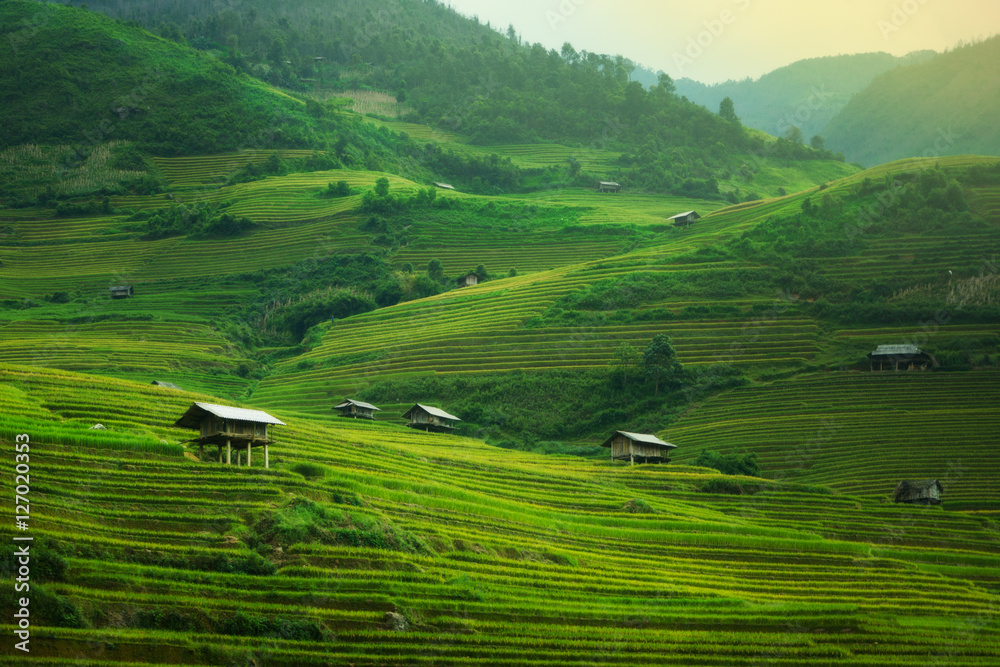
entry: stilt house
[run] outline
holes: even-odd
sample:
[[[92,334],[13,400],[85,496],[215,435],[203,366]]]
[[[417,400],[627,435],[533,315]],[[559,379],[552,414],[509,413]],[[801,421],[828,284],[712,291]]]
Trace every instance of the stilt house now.
[[[892,499],[894,503],[921,504],[925,505],[932,504],[937,505],[941,504],[941,494],[944,488],[937,479],[914,481],[903,481],[898,484],[893,493]]]
[[[677,446],[663,441],[653,435],[639,434],[622,431],[616,431],[600,446],[611,448],[612,452],[612,461],[621,460],[630,462],[633,466],[636,462],[643,463],[669,463],[669,452]]]
[[[157,380],[151,381],[151,385],[169,389],[178,390],[183,390],[179,386],[173,383]]]
[[[461,421],[459,418],[438,408],[420,404],[416,404],[403,415],[403,419],[409,419],[408,427],[431,432],[446,433],[454,430],[454,422]]]
[[[479,280],[478,276],[475,272],[471,272],[458,278],[458,285],[461,287],[470,286],[474,286],[478,284]]]
[[[342,417],[375,420],[374,412],[381,409],[369,403],[364,402],[351,399],[346,399],[341,403],[333,407],[334,410],[339,410]]]
[[[904,370],[925,370],[932,361],[931,356],[921,351],[916,345],[906,344],[902,345],[879,345],[875,351],[867,355],[870,362],[870,368],[873,372],[878,365],[878,371],[887,370],[891,366],[894,371],[899,371],[901,366]]]
[[[109,288],[111,299],[120,299],[131,298],[134,294],[133,287],[129,285],[122,285],[120,286],[113,286]]]
[[[618,193],[621,189],[620,183],[615,182],[599,181],[598,186],[598,191],[604,193]]]
[[[274,442],[270,426],[286,424],[262,411],[195,402],[173,426],[200,431],[199,436],[189,441],[198,443],[200,449],[213,444],[218,447],[219,462],[223,462],[223,445],[226,451],[225,460],[226,464],[232,464],[233,447],[246,449],[246,465],[251,466],[251,450],[255,447],[264,447],[264,467],[269,468],[269,456],[268,445]],[[237,451],[237,465],[239,465],[240,452]]]
[[[702,217],[695,211],[689,211],[668,218],[669,221],[672,221],[675,226],[689,226]]]

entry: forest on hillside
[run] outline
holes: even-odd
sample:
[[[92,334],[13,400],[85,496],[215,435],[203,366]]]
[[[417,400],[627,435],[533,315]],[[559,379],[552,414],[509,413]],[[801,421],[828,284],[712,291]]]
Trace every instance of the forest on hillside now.
[[[775,143],[748,131],[734,118],[723,118],[676,94],[674,82],[665,74],[649,89],[631,77],[638,67],[627,58],[577,50],[567,43],[558,51],[523,42],[511,26],[504,32],[460,16],[441,3],[400,0],[376,4],[368,0],[337,3],[335,8],[318,0],[298,0],[277,5],[248,0],[220,8],[210,3],[183,3],[172,0],[151,0],[140,5],[108,0],[95,0],[89,7],[143,26],[168,39],[213,55],[237,70],[298,94],[366,89],[390,92],[404,109],[404,119],[458,132],[476,143],[485,145],[553,141],[575,146],[613,150],[623,154],[613,178],[633,187],[705,197],[718,197],[717,174],[738,169],[748,153],[790,160],[831,159],[834,154],[785,139]]]

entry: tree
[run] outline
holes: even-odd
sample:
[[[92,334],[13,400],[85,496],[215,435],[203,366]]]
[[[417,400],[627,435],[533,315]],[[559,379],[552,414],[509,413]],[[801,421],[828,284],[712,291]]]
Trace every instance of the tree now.
[[[658,388],[661,381],[670,377],[677,367],[676,352],[672,345],[670,338],[664,334],[657,334],[643,352],[642,363],[646,377],[654,381],[654,396],[658,395]]]
[[[476,274],[479,281],[483,282],[490,278],[486,268],[482,263],[476,267],[474,273]]]
[[[389,182],[386,177],[382,177],[377,179],[375,183],[375,193],[380,197],[386,197],[389,193]]]
[[[439,280],[444,277],[444,271],[442,262],[437,259],[433,259],[428,262],[427,269],[427,276],[435,280]]]
[[[810,144],[812,148],[818,151],[825,151],[825,140],[818,134],[811,137]]]
[[[803,143],[803,138],[804,136],[802,130],[797,126],[790,126],[786,132],[784,138],[791,142],[799,144]]]
[[[719,116],[727,121],[738,124],[741,122],[735,112],[734,104],[731,98],[727,96],[722,101],[720,105]]]
[[[627,387],[627,379],[630,371],[639,369],[640,355],[638,350],[628,342],[624,342],[619,345],[614,354],[612,364],[616,371],[621,374],[623,389]]]

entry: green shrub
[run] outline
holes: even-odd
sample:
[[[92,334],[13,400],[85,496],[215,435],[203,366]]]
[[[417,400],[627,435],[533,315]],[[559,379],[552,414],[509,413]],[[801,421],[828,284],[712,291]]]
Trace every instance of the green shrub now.
[[[291,469],[292,471],[302,475],[307,478],[313,479],[325,477],[326,469],[321,465],[308,462],[302,462],[294,465]]]
[[[693,464],[702,467],[712,468],[728,475],[741,475],[759,477],[761,472],[757,459],[757,454],[752,452],[742,452],[738,451],[728,454],[721,453],[709,450],[702,450]]]

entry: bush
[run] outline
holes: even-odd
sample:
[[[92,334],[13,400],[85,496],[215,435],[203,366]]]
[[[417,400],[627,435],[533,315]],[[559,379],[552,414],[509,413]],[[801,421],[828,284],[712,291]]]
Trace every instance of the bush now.
[[[326,469],[320,465],[308,462],[303,462],[292,466],[291,470],[307,478],[313,479],[325,477]]]
[[[759,477],[761,473],[757,460],[757,454],[752,452],[743,452],[737,451],[730,454],[724,454],[708,450],[702,450],[693,465],[715,469],[727,475],[741,475]]]

